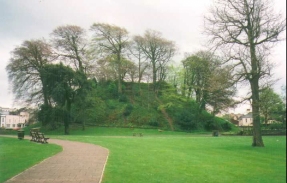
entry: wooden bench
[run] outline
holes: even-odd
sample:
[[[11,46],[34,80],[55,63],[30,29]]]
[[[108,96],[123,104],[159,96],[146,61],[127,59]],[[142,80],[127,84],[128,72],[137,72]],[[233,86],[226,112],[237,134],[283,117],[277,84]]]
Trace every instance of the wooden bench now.
[[[32,137],[30,141],[32,141],[36,142],[37,141],[36,132],[32,131],[30,131],[30,136]]]
[[[45,137],[44,133],[42,133],[37,130],[31,130],[30,133],[31,137],[32,137],[30,141],[32,141],[42,143],[49,143],[46,141],[50,138]]]
[[[39,133],[37,133],[38,135],[38,142],[43,143],[49,143],[46,141],[50,138],[45,137],[44,134],[44,133],[37,132]]]
[[[141,133],[133,133],[133,136],[138,136],[142,137],[144,135]]]

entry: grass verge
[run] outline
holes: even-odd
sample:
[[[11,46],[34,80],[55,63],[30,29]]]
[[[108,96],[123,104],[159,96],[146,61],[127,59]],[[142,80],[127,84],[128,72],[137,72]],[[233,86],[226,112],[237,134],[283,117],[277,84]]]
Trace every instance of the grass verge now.
[[[16,175],[28,168],[40,162],[45,159],[54,155],[63,150],[60,146],[52,144],[42,144],[31,142],[28,140],[19,140],[15,138],[0,137],[0,182],[3,182]]]

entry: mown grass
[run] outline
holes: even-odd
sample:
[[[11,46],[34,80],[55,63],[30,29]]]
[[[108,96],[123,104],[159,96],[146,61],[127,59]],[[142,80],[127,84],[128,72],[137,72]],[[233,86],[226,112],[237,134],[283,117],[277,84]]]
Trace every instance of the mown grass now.
[[[264,137],[265,148],[255,148],[251,146],[252,137],[226,136],[212,137],[210,133],[194,133],[172,132],[167,131],[159,132],[155,129],[103,128],[98,127],[94,128],[87,128],[86,131],[79,130],[71,128],[71,135],[62,135],[64,130],[54,131],[52,132],[40,129],[51,138],[65,139],[90,143],[102,146],[109,149],[110,153],[104,175],[103,183],[116,183],[120,182],[131,183],[167,183],[184,183],[188,182],[199,183],[209,182],[218,183],[227,183],[231,182],[238,183],[246,182],[251,183],[281,183],[286,182],[286,136]],[[132,136],[133,133],[143,133],[144,137]],[[35,144],[40,146],[42,144]]]
[[[115,183],[119,182],[132,183],[136,182],[139,183],[167,183],[182,183],[191,182],[195,183],[210,182],[218,183],[231,182],[239,183],[246,182],[251,183],[255,182],[266,183],[281,183],[286,182],[286,137],[279,136],[273,137],[264,137],[265,148],[257,148],[251,147],[251,137],[213,137],[209,134],[202,135],[173,132],[159,132],[156,130],[99,128],[89,128],[86,132],[78,131],[73,131],[74,135],[64,136],[51,136],[54,138],[66,139],[75,141],[79,141],[96,144],[110,149],[110,154],[104,175],[103,183]],[[135,131],[143,133],[144,137],[133,137],[132,134]]]
[[[0,182],[3,182],[16,175],[28,168],[36,164],[49,157],[54,155],[59,152],[62,151],[62,147],[52,144],[40,144],[33,142],[28,141],[30,140],[19,140],[15,138],[0,137]]]

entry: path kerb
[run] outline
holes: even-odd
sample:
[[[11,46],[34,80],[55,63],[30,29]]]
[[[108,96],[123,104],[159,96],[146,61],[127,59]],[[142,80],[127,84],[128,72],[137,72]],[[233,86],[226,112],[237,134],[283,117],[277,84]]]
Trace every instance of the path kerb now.
[[[50,139],[48,143],[53,143],[59,145],[63,147],[63,151],[47,159],[17,175],[5,182],[6,183],[101,183],[103,178],[104,170],[108,159],[109,151],[108,149],[92,144],[62,140]]]

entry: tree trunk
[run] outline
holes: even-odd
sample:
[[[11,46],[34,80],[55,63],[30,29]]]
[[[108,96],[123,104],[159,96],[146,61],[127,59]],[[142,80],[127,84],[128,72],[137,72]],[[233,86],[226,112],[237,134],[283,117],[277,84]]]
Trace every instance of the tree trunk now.
[[[187,78],[186,74],[187,75],[185,70],[184,76],[182,89],[182,93],[181,91],[182,96],[186,97],[186,84],[187,86],[186,82]]]
[[[264,145],[261,133],[260,119],[259,106],[259,89],[258,80],[254,80],[256,81],[251,81],[252,97],[252,106],[253,124],[253,141],[252,146],[260,147],[264,147]]]
[[[153,89],[155,93],[157,88],[156,83],[157,75],[156,70],[155,61],[152,62],[153,77]]]
[[[65,135],[69,135],[69,126],[71,119],[71,98],[70,100],[67,96],[66,102],[67,100],[67,104],[66,108],[67,110],[67,114],[66,118],[68,118],[64,120],[65,131]]]
[[[118,68],[118,93],[121,94],[122,94],[122,90],[121,79],[121,57],[120,53],[117,54]]]
[[[258,71],[257,59],[255,51],[255,45],[253,44],[250,45],[251,65],[252,68],[251,73],[251,77],[249,80],[251,86],[252,98],[252,107],[253,127],[253,141],[252,146],[257,147],[264,147],[264,145],[261,133],[260,115],[260,111],[259,88],[259,76],[260,78]],[[253,43],[252,41],[249,42]]]
[[[260,109],[259,90],[259,81],[260,75],[258,59],[256,55],[256,46],[254,43],[255,38],[254,37],[254,32],[251,19],[251,14],[249,11],[249,9],[247,1],[245,0],[244,3],[248,12],[246,19],[247,21],[248,37],[250,45],[249,49],[250,53],[251,65],[251,79],[249,76],[249,81],[251,86],[252,100],[252,107],[253,127],[253,141],[252,146],[257,147],[264,147],[263,139],[262,139],[260,123],[260,113],[259,107]]]

